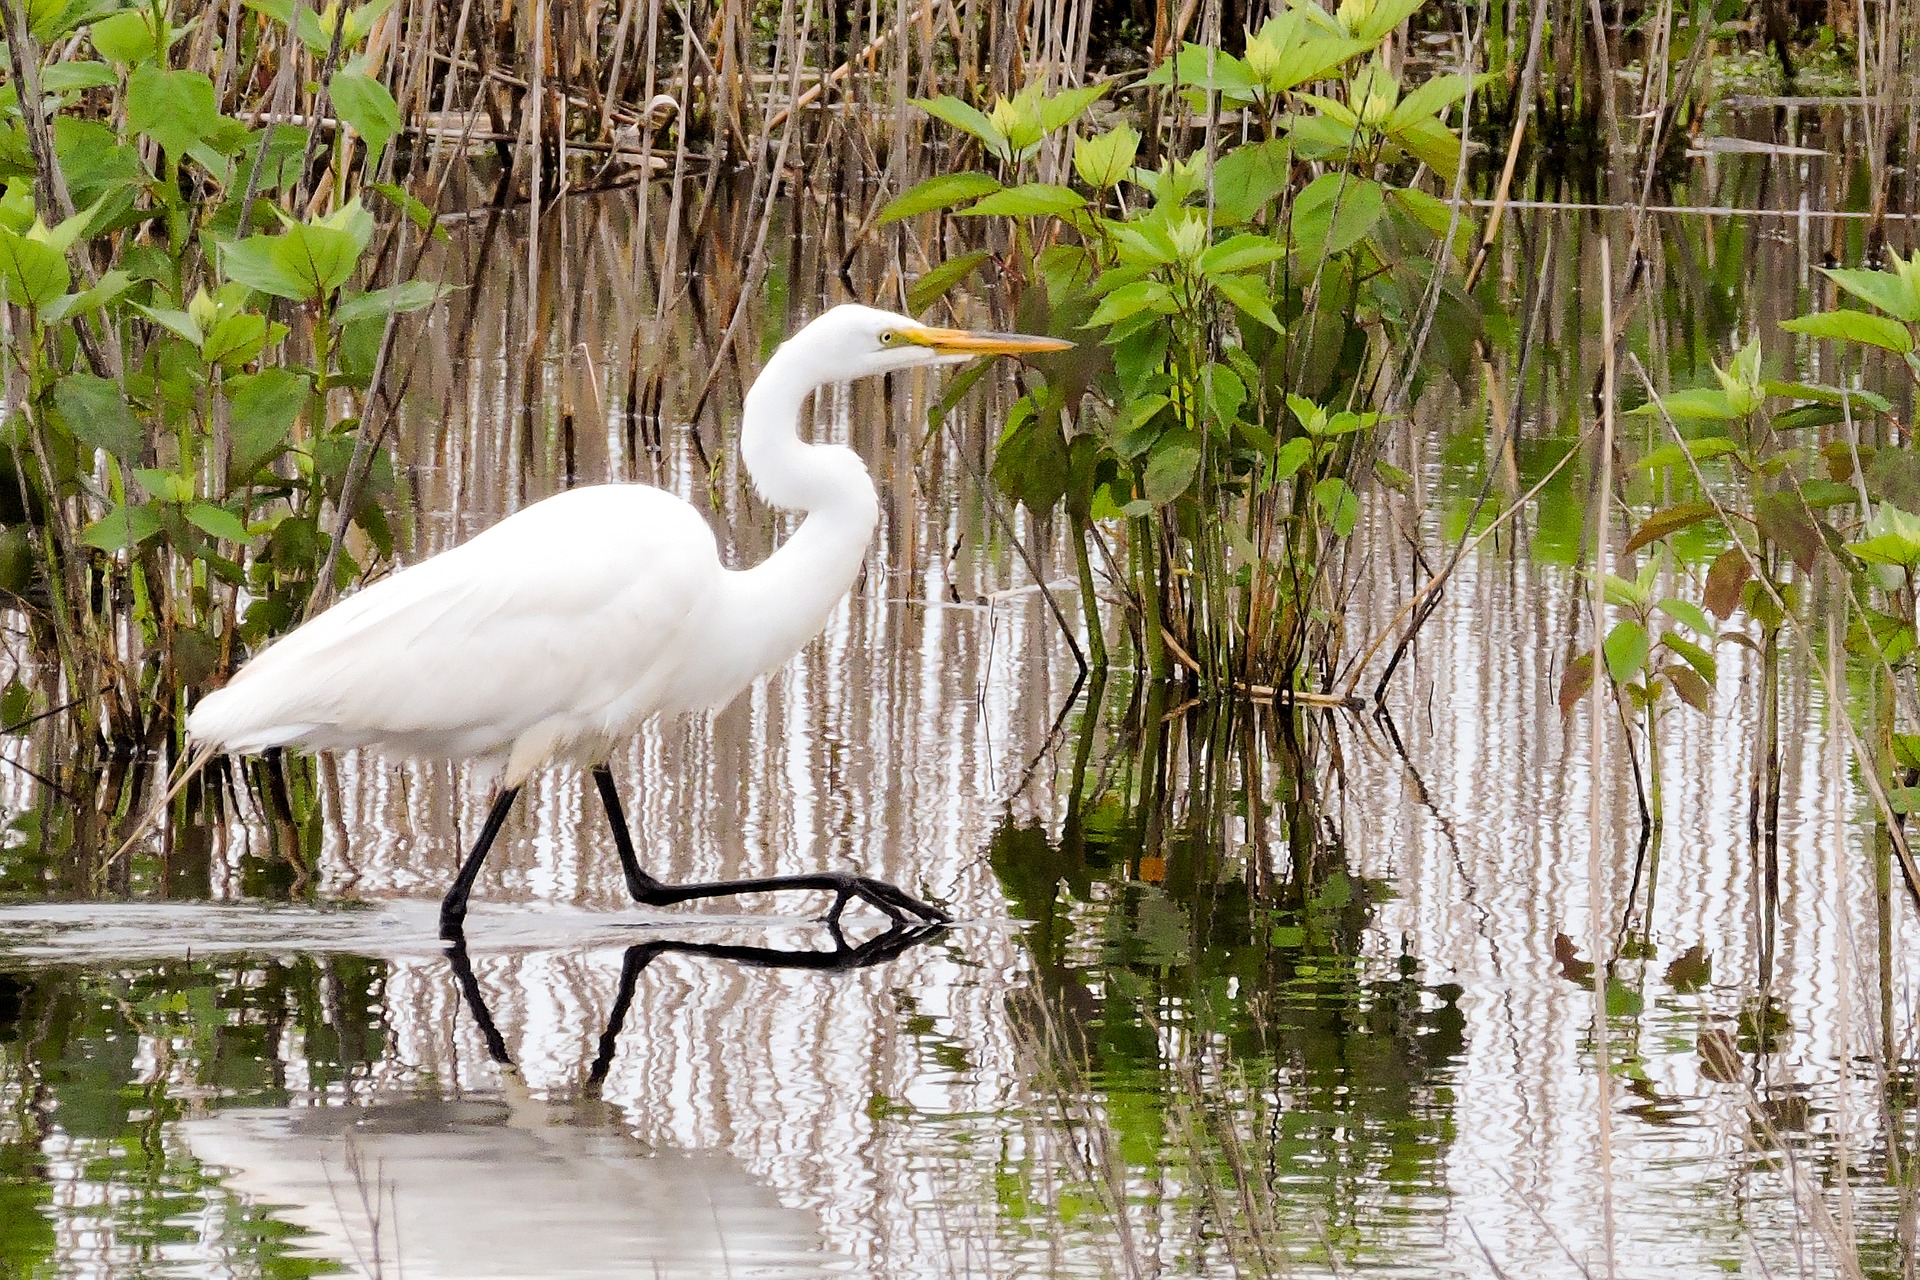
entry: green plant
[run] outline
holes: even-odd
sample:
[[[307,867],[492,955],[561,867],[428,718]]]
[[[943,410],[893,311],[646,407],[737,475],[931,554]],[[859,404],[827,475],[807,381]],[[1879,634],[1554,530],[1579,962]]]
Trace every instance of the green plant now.
[[[1661,792],[1658,725],[1662,696],[1670,690],[1703,712],[1717,675],[1716,642],[1740,643],[1758,653],[1760,691],[1750,827],[1769,896],[1776,892],[1781,753],[1779,691],[1782,647],[1794,640],[1846,663],[1849,686],[1827,690],[1844,710],[1862,774],[1889,822],[1887,857],[1897,855],[1911,891],[1920,896],[1920,877],[1896,824],[1916,808],[1917,750],[1915,571],[1920,564],[1920,462],[1889,421],[1894,404],[1874,390],[1765,378],[1760,343],[1754,339],[1739,350],[1711,385],[1659,394],[1631,413],[1654,427],[1635,469],[1655,501],[1623,550],[1655,550],[1635,580],[1609,579],[1606,600],[1628,614],[1610,628],[1601,646],[1604,668],[1632,718],[1644,720],[1655,868]],[[1895,354],[1909,379],[1920,383],[1920,267],[1895,255],[1887,270],[1827,269],[1835,285],[1874,308],[1819,311],[1783,322],[1787,331],[1837,343],[1851,355]],[[1697,606],[1681,591],[1661,597],[1654,588],[1664,567],[1706,566]],[[1591,653],[1576,659],[1562,687],[1562,708],[1571,708],[1595,673]],[[1656,614],[1682,624],[1654,635]],[[1649,873],[1645,913],[1651,924],[1653,875]]]
[[[1021,301],[1034,321],[1097,343],[1097,356],[1056,362],[1051,379],[1016,404],[999,443],[993,474],[1003,490],[1038,517],[1070,520],[1095,660],[1104,653],[1088,548],[1098,521],[1124,527],[1126,560],[1111,570],[1129,603],[1138,661],[1159,677],[1182,665],[1213,690],[1294,691],[1328,670],[1339,645],[1341,604],[1329,570],[1360,516],[1360,492],[1374,479],[1405,481],[1375,459],[1382,416],[1367,407],[1388,379],[1404,376],[1388,356],[1395,344],[1423,344],[1433,364],[1463,363],[1478,325],[1475,310],[1453,281],[1456,212],[1412,181],[1423,166],[1451,183],[1459,167],[1460,142],[1442,119],[1473,87],[1464,76],[1442,75],[1405,90],[1377,49],[1419,2],[1394,0],[1327,13],[1303,1],[1248,36],[1243,56],[1189,44],[1142,82],[1196,113],[1244,112],[1253,127],[1243,141],[1213,129],[1163,135],[1157,165],[1139,163],[1147,139],[1128,122],[1089,136],[1074,133],[1101,87],[1045,95],[1031,88],[982,111],[952,96],[922,102],[925,110],[971,137],[994,170],[944,174],[905,192],[885,213],[890,220],[943,208],[1005,228],[1015,261],[1032,260],[1040,287]],[[910,300],[924,307],[971,276],[988,257],[978,249],[930,270]],[[1048,155],[1066,156],[1070,137],[1071,179],[1040,180]]]
[[[422,280],[357,290],[377,230],[356,186],[418,217],[425,210],[377,177],[398,109],[356,51],[388,0],[354,10],[298,10],[299,37],[275,45],[281,59],[316,59],[344,128],[327,140],[291,123],[250,124],[225,110],[209,74],[171,65],[186,30],[163,5],[37,4],[10,11],[8,55],[14,76],[0,94],[0,299],[8,314],[0,440],[0,590],[28,614],[37,641],[56,658],[61,690],[84,743],[155,746],[165,741],[188,699],[300,615],[317,589],[351,581],[363,556],[391,551],[392,468],[362,414],[393,315],[429,305],[442,291]],[[260,2],[266,22],[229,26],[228,39],[255,39],[295,21],[295,5]],[[96,57],[52,57],[84,36]]]

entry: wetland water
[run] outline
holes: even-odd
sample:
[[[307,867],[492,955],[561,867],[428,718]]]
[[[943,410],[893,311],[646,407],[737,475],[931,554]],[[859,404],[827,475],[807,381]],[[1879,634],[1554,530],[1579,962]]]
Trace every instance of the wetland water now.
[[[1639,813],[1625,769],[1592,793],[1582,713],[1563,723],[1554,700],[1578,605],[1578,499],[1562,495],[1466,561],[1388,699],[1398,722],[1318,717],[1322,766],[1310,779],[1289,771],[1269,715],[1172,708],[1130,688],[1084,688],[1032,578],[1072,579],[1045,533],[1019,528],[1029,563],[978,497],[995,400],[980,392],[924,444],[928,383],[900,379],[823,402],[815,433],[860,448],[882,485],[886,512],[865,580],[805,655],[710,720],[653,727],[615,760],[643,860],[678,877],[736,877],[849,865],[949,905],[957,927],[826,967],[834,942],[803,899],[699,918],[631,910],[587,780],[562,769],[535,778],[478,886],[464,955],[442,952],[432,911],[489,799],[460,769],[347,756],[323,770],[317,882],[287,899],[271,827],[247,809],[139,871],[144,901],[46,904],[37,889],[57,877],[31,814],[46,801],[25,772],[0,777],[13,821],[0,916],[0,1275],[1149,1276],[1264,1274],[1443,1277],[1834,1275],[1832,1241],[1854,1239],[1869,1274],[1896,1274],[1898,1097],[1915,992],[1879,987],[1866,816],[1819,702],[1788,705],[1780,842],[1788,873],[1770,984],[1786,1024],[1776,1053],[1751,1052],[1757,886],[1747,835],[1746,713],[1758,663],[1729,647],[1716,718],[1675,717],[1655,955],[1623,969],[1608,1003],[1609,1096],[1595,1070],[1589,811],[1601,814],[1603,928],[1611,937],[1635,855]],[[444,271],[472,288],[415,342],[399,456],[416,496],[415,554],[444,546],[569,480],[652,479],[698,500],[710,491],[735,562],[759,559],[780,530],[735,475],[725,432],[739,393],[730,363],[697,426],[636,418],[614,389],[699,382],[740,281],[716,265],[663,305],[626,197],[577,205],[545,227],[536,280],[523,227],[456,240]],[[1827,240],[1729,220],[1672,219],[1653,253],[1678,385],[1732,334],[1792,313]],[[1524,214],[1509,274],[1551,242],[1554,367],[1513,470],[1528,481],[1565,447],[1593,361],[1579,220]],[[1493,466],[1460,401],[1424,401],[1391,451],[1439,522],[1455,519]],[[775,266],[739,342],[749,371],[790,320],[840,296],[824,254],[801,248]],[[1354,631],[1369,634],[1403,601],[1411,570],[1391,497],[1375,503]],[[1319,864],[1312,896],[1281,911],[1248,895],[1307,846]],[[1722,197],[1787,180],[1784,160],[1728,161]],[[854,269],[884,297],[887,266],[861,258]]]

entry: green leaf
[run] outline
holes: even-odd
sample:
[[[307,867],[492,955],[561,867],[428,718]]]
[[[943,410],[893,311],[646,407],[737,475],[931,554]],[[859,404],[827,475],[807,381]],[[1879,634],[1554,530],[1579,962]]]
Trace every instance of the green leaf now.
[[[1640,1016],[1644,1009],[1644,999],[1639,992],[1620,978],[1608,977],[1605,989],[1605,1001],[1607,1016],[1611,1018],[1628,1018]]]
[[[310,226],[347,234],[356,252],[363,252],[370,242],[375,226],[373,217],[357,196],[331,212],[313,219]],[[290,233],[306,226],[276,206],[273,210]]]
[[[1820,313],[1781,322],[1784,329],[1814,337],[1835,339],[1870,345],[1905,354],[1914,350],[1913,336],[1907,327],[1889,318],[1853,310],[1841,310]]]
[[[377,79],[359,69],[347,69],[334,74],[329,86],[335,112],[361,135],[367,146],[371,163],[377,165],[386,145],[403,128],[398,107],[389,90]],[[355,67],[362,62],[356,58]]]
[[[1093,137],[1076,139],[1073,156],[1074,169],[1084,183],[1097,190],[1107,190],[1125,180],[1133,167],[1141,138],[1137,131],[1123,123],[1107,133]]]
[[[1603,648],[1605,665],[1611,679],[1617,684],[1627,684],[1642,668],[1650,652],[1649,640],[1645,627],[1636,620],[1629,619],[1616,623],[1607,636]]]
[[[1291,184],[1292,143],[1285,137],[1234,147],[1214,163],[1211,185],[1216,221],[1227,224],[1238,224],[1253,220]]]
[[[1633,580],[1609,573],[1603,583],[1603,595],[1606,603],[1636,611],[1643,610],[1651,598],[1650,593]]]
[[[909,312],[922,313],[969,277],[991,257],[989,251],[979,250],[946,260],[923,275],[908,289],[907,300]]]
[[[1007,138],[976,108],[957,97],[943,95],[932,99],[912,99],[913,104],[940,120],[967,133],[983,143],[989,153],[1003,160],[1012,159]]]
[[[244,365],[260,355],[268,342],[269,328],[266,316],[250,312],[241,312],[217,320],[200,348],[202,359],[211,364],[227,363],[235,366]]]
[[[1323,175],[1300,192],[1293,205],[1288,237],[1301,259],[1302,272],[1311,272],[1324,259],[1346,251],[1368,234],[1384,213],[1384,190],[1373,181],[1337,172]]]
[[[1844,388],[1823,384],[1803,382],[1765,382],[1762,387],[1767,395],[1789,398],[1806,398],[1822,404],[1843,407],[1850,406],[1857,415],[1865,407],[1884,414],[1892,412],[1892,403],[1882,395],[1862,388]]]
[[[1074,121],[1108,90],[1109,84],[1102,83],[1061,90],[1042,99],[1040,106],[1040,117],[1044,131],[1051,133]]]
[[[50,93],[67,92],[114,86],[118,83],[118,77],[112,67],[102,62],[90,60],[84,61],[56,63],[43,69],[41,82],[43,90]]]
[[[1330,475],[1314,485],[1314,497],[1334,533],[1343,538],[1349,536],[1356,524],[1359,512],[1358,498],[1344,480]]]
[[[251,535],[239,517],[222,507],[206,502],[197,502],[187,508],[186,517],[189,522],[211,536],[225,541],[244,544],[251,541]]]
[[[1448,180],[1457,172],[1462,148],[1458,137],[1436,119],[1425,119],[1404,127],[1389,135],[1395,144]]]
[[[1252,102],[1259,83],[1248,64],[1214,46],[1188,42],[1171,58],[1165,60],[1144,78],[1141,83],[1219,92],[1241,102]],[[1195,98],[1204,109],[1204,99]]]
[[[152,23],[152,10],[138,6],[95,20],[90,26],[90,38],[95,48],[102,56],[115,63],[128,66],[138,63],[152,61],[157,57],[155,32]]]
[[[1414,189],[1388,188],[1387,198],[1390,203],[1401,207],[1416,222],[1436,237],[1444,237],[1454,222],[1452,205],[1427,193]]]
[[[1057,422],[1043,420],[1035,413],[1031,399],[1023,396],[1009,413],[1007,425],[995,451],[991,475],[1002,490],[1036,515],[1049,513],[1059,505],[1071,480],[1071,462],[1067,446]]]
[[[395,182],[373,183],[371,188],[394,204],[416,227],[431,234],[435,239],[445,242],[450,238],[445,228],[439,225],[434,209]]]
[[[1717,630],[1707,612],[1699,605],[1679,597],[1669,597],[1661,600],[1656,607],[1703,636],[1712,637],[1717,634]]]
[[[1680,657],[1710,685],[1717,681],[1717,661],[1711,652],[1674,631],[1669,630],[1662,633],[1661,641],[1670,650]]]
[[[1659,415],[1664,408],[1666,417],[1679,421],[1701,420],[1714,421],[1736,420],[1741,416],[1734,408],[1723,389],[1717,388],[1693,388],[1672,392],[1628,411],[1631,415],[1648,416]]]
[[[1211,288],[1234,305],[1276,333],[1284,335],[1285,329],[1272,308],[1269,286],[1265,280],[1254,276],[1235,275],[1215,277],[1209,280]]]
[[[278,237],[256,234],[242,241],[227,243],[221,246],[218,254],[221,273],[225,279],[238,282],[263,293],[297,301],[308,301],[304,283],[281,265],[273,250]]]
[[[1123,412],[1114,419],[1107,429],[1107,435],[1114,453],[1121,458],[1130,461],[1146,451],[1164,434],[1165,426],[1154,421],[1171,402],[1165,394],[1153,393],[1128,401]]]
[[[1209,275],[1242,272],[1266,265],[1287,256],[1288,251],[1285,245],[1267,236],[1243,233],[1213,245],[1201,255],[1198,265],[1202,272]]]
[[[1902,786],[1886,788],[1886,793],[1890,808],[1896,814],[1909,816],[1920,811],[1920,787]]]
[[[308,402],[311,387],[306,377],[283,368],[264,368],[259,374],[228,377],[225,384],[229,397],[232,445],[229,487],[238,488],[255,483],[262,469],[284,450],[297,418]]]
[[[361,250],[352,231],[319,225],[294,223],[280,236],[254,235],[246,240],[226,245],[221,254],[221,265],[226,277],[265,293],[302,302],[315,302],[329,295],[351,278]]]
[[[1312,458],[1312,442],[1304,437],[1295,437],[1282,445],[1275,454],[1269,470],[1271,482],[1277,483],[1290,478],[1299,472]]]
[[[169,308],[152,307],[136,302],[130,304],[132,310],[185,340],[197,348],[206,341],[206,335],[196,320],[187,312]]]
[[[1623,554],[1629,555],[1641,548],[1680,530],[1717,516],[1719,511],[1711,504],[1703,502],[1690,502],[1675,505],[1651,515],[1631,537],[1623,549]]]
[[[933,210],[951,207],[963,201],[973,199],[1000,191],[1003,185],[988,175],[975,171],[951,174],[940,174],[921,182],[899,195],[886,206],[878,221],[883,225]]]
[[[148,62],[137,66],[129,77],[126,103],[127,127],[156,141],[169,155],[177,157],[216,131],[220,121],[215,88],[209,76],[197,72],[164,69]]]
[[[1738,444],[1727,436],[1709,436],[1681,443],[1668,444],[1652,450],[1636,464],[1637,469],[1652,470],[1684,466],[1689,456],[1698,463],[1738,451]],[[1642,406],[1632,412],[1644,412],[1652,406]]]
[[[1899,320],[1910,324],[1920,320],[1920,299],[1902,276],[1895,273],[1857,268],[1820,268],[1824,273],[1849,293]]]
[[[68,319],[86,315],[113,301],[130,288],[133,281],[125,271],[114,269],[103,274],[97,284],[79,293],[64,295],[43,310],[43,317],[50,322],[60,319]]]
[[[385,317],[392,314],[418,311],[430,306],[455,291],[455,286],[427,280],[411,280],[381,289],[355,294],[341,301],[333,313],[334,324],[343,326],[368,316]]]
[[[136,506],[118,506],[82,531],[79,538],[82,543],[105,552],[111,553],[144,543],[161,532],[161,522],[156,514],[143,504]]]
[[[1062,216],[1085,207],[1085,198],[1069,188],[1047,183],[1029,183],[992,193],[960,212],[970,216]]]
[[[1290,90],[1301,84],[1324,78],[1340,65],[1365,52],[1371,47],[1369,43],[1353,39],[1335,37],[1302,41],[1285,50],[1270,68],[1263,66],[1259,76],[1262,88],[1269,93],[1276,94]]]
[[[15,304],[36,308],[44,307],[64,295],[71,281],[71,270],[64,254],[50,245],[0,226],[0,291],[4,291],[5,300]]]
[[[1454,72],[1433,77],[1402,98],[1386,121],[1385,131],[1390,134],[1397,133],[1422,120],[1433,118],[1465,97],[1472,84],[1468,77]]]
[[[194,491],[192,480],[188,477],[172,471],[156,468],[140,468],[132,471],[134,479],[151,497],[162,502],[177,505],[185,504],[193,499]]]
[[[1350,32],[1355,39],[1369,46],[1379,43],[1418,9],[1425,0],[1342,0],[1335,15],[1341,26]]]
[[[75,372],[62,377],[54,389],[55,406],[71,434],[85,447],[104,451],[125,465],[139,461],[145,442],[145,434],[141,424],[129,408],[121,387],[113,381],[82,372]]]
[[[1083,327],[1095,327],[1115,324],[1146,309],[1163,311],[1171,308],[1171,294],[1168,286],[1155,278],[1122,285],[1105,295]]]
[[[1223,425],[1235,423],[1248,396],[1246,384],[1232,368],[1223,364],[1213,363],[1204,370],[1204,381],[1209,390],[1209,401],[1215,420]]]
[[[1168,436],[1151,452],[1143,480],[1143,492],[1147,500],[1156,506],[1163,506],[1175,500],[1187,491],[1199,469],[1202,458],[1201,450],[1193,444]]]
[[[1793,406],[1772,416],[1770,425],[1778,432],[1803,430],[1836,424],[1846,421],[1846,412],[1838,406],[1816,403]]]
[[[1920,566],[1920,519],[1884,501],[1876,509],[1867,526],[1868,538],[1848,545],[1848,550],[1863,561],[1901,566],[1909,568]]]

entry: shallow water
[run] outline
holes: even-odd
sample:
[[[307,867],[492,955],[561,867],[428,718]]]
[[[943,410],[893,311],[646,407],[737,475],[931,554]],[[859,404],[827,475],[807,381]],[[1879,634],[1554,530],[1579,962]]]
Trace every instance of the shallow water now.
[[[1842,1274],[1833,1242],[1854,1240],[1869,1274],[1896,1274],[1902,1132],[1915,994],[1904,971],[1882,989],[1863,807],[1817,700],[1788,706],[1781,844],[1789,872],[1770,986],[1786,1022],[1777,1052],[1758,1054],[1742,1014],[1757,986],[1757,884],[1745,830],[1755,666],[1729,645],[1714,721],[1675,715],[1655,957],[1622,970],[1608,999],[1609,1098],[1601,1099],[1590,941],[1617,928],[1639,827],[1630,778],[1617,760],[1594,799],[1583,711],[1564,724],[1554,705],[1579,595],[1558,507],[1467,561],[1394,688],[1395,725],[1341,716],[1311,721],[1335,767],[1295,776],[1266,713],[1227,722],[1082,686],[1027,567],[977,496],[993,401],[977,399],[932,446],[920,445],[926,383],[826,397],[819,428],[873,460],[888,508],[866,578],[816,646],[721,714],[651,729],[615,760],[643,860],[663,875],[706,878],[856,867],[948,905],[954,928],[903,939],[862,915],[836,940],[812,898],[748,899],[712,916],[628,908],[603,817],[579,774],[555,769],[529,786],[478,888],[464,953],[434,938],[434,905],[489,799],[461,769],[345,757],[321,776],[326,816],[311,900],[278,905],[255,892],[279,845],[253,813],[179,844],[143,881],[177,902],[0,905],[0,1275],[119,1275],[1124,1276],[1690,1277]],[[511,234],[475,279],[473,339],[443,318],[422,331],[402,454],[419,500],[416,547],[430,551],[573,479],[645,478],[702,498],[710,484],[686,423],[638,421],[580,389],[703,377],[718,311],[656,305],[623,204],[603,201],[558,225],[537,287]],[[1439,402],[1394,447],[1444,522],[1478,486],[1486,462]],[[1391,617],[1411,575],[1386,499],[1376,506],[1356,631]],[[712,491],[736,563],[762,556],[780,529],[722,459]],[[741,347],[751,358],[785,323],[780,300],[823,295],[824,267],[803,253],[781,268]],[[1566,289],[1558,373],[1537,396],[1537,436],[1583,385],[1579,290]],[[1730,323],[1714,286],[1660,263],[1681,300],[1673,360]],[[1805,280],[1811,242],[1759,234],[1740,271]],[[1311,895],[1256,897],[1304,846],[1320,861]],[[1669,228],[1677,263],[1731,252],[1714,234]],[[1579,264],[1578,232],[1540,218],[1528,233]],[[1044,580],[1070,577],[1044,533],[1021,530]],[[711,409],[693,427],[711,457],[726,440]],[[1600,882],[1590,880],[1590,811],[1601,815]],[[38,799],[20,776],[5,783],[16,813]],[[1889,945],[1908,954],[1920,940],[1904,914]],[[1793,306],[1761,291],[1748,315]]]

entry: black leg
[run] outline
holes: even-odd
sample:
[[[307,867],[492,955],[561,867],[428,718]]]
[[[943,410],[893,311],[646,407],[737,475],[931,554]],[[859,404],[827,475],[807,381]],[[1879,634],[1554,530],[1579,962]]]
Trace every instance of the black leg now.
[[[644,901],[647,893],[662,887],[640,868],[610,767],[604,763],[593,767],[592,774],[607,814],[629,893],[637,901]]]
[[[490,847],[507,817],[518,791],[518,787],[506,789],[497,797],[475,844],[443,901],[440,913],[439,932],[442,939],[457,941],[463,937],[463,928],[470,892]]]
[[[835,894],[825,920],[836,928],[848,900],[856,897],[882,910],[895,924],[916,920],[929,923],[950,923],[951,917],[940,909],[919,900],[884,882],[842,871],[667,886],[640,869],[610,770],[605,764],[595,766],[592,773],[608,814],[630,895],[642,905],[665,906],[698,899],[787,890],[822,890]]]

